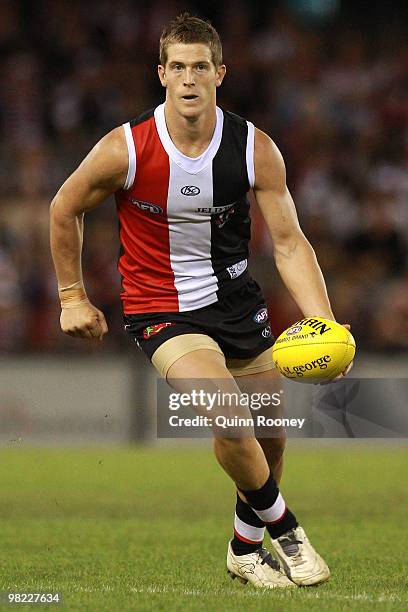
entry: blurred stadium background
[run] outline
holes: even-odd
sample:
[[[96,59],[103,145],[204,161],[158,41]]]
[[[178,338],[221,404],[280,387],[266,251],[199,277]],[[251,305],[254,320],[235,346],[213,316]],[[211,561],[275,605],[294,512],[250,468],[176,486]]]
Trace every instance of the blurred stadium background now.
[[[304,230],[314,246],[323,269],[338,321],[350,322],[360,350],[355,372],[376,375],[406,375],[408,340],[408,174],[408,40],[398,3],[374,3],[368,11],[357,3],[332,0],[269,2],[182,3],[175,0],[141,1],[4,1],[0,3],[0,352],[2,357],[0,410],[3,440],[38,436],[56,441],[56,407],[60,407],[61,431],[66,427],[75,439],[87,429],[76,421],[72,408],[83,404],[104,416],[98,427],[90,421],[88,435],[111,437],[150,437],[148,397],[154,395],[154,374],[123,333],[116,266],[119,245],[113,200],[87,216],[83,263],[86,285],[92,301],[105,312],[111,332],[100,345],[82,342],[63,335],[59,328],[59,307],[48,243],[48,205],[58,188],[102,134],[162,100],[163,93],[156,75],[158,40],[163,24],[184,9],[211,19],[221,34],[228,74],[219,94],[219,104],[250,119],[274,138],[286,159],[289,182]],[[266,293],[275,334],[300,316],[271,264],[271,245],[254,204],[253,211],[252,270]],[[71,397],[61,397],[61,387],[70,389]]]

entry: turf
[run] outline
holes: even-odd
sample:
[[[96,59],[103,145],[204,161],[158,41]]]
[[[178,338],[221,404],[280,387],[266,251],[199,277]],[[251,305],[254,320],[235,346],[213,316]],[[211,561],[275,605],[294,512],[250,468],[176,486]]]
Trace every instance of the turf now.
[[[146,448],[87,450],[39,450],[17,447],[0,451],[0,522],[1,550],[0,591],[62,592],[64,610],[108,610],[225,611],[241,609],[246,611],[361,610],[402,610],[408,608],[406,514],[407,510],[406,475],[407,452],[404,448],[352,446],[334,448],[294,448],[288,450],[282,491],[315,545],[330,564],[333,576],[329,583],[319,587],[295,588],[289,592],[259,591],[230,580],[225,569],[226,542],[230,535],[234,495],[233,487],[215,463],[209,448],[158,449]],[[19,607],[23,609],[46,609],[37,605]]]

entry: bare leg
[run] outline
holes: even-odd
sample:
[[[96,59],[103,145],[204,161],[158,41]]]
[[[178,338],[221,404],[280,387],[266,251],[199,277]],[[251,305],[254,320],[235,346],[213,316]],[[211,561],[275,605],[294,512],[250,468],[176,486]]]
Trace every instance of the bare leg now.
[[[277,484],[281,481],[283,469],[283,455],[285,447],[286,437],[285,432],[283,428],[277,428],[274,432],[274,437],[264,438],[258,438],[258,442],[262,448],[271,472]],[[268,382],[278,381],[281,377],[275,368],[268,371],[250,375],[237,377],[235,380],[241,389],[251,389],[255,392],[269,391],[268,388],[262,388],[263,382],[268,387]],[[282,408],[279,406],[279,413],[276,414],[276,417],[280,417]]]
[[[270,470],[267,460],[260,444],[254,437],[241,437],[235,438],[221,437],[217,434],[214,440],[214,448],[216,457],[219,463],[240,489],[247,490],[255,490],[260,488],[267,480]],[[176,361],[169,370],[167,378],[169,383],[177,392],[188,392],[189,380],[199,380],[204,379],[213,380],[216,388],[222,387],[219,391],[227,393],[239,393],[239,388],[226,367],[222,356],[215,351],[204,349],[200,349],[186,355]]]

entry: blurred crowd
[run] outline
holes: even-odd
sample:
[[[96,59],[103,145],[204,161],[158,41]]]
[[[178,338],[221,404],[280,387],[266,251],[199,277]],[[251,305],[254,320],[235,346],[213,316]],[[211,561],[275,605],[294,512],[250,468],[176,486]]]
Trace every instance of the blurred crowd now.
[[[402,350],[408,348],[408,38],[397,13],[369,21],[339,12],[319,21],[307,19],[281,4],[240,2],[206,4],[161,0],[155,2],[39,0],[35,2],[0,1],[0,352],[132,350],[122,328],[118,273],[116,267],[119,246],[113,199],[85,218],[84,276],[89,297],[106,315],[111,331],[102,346],[83,342],[62,335],[58,325],[59,311],[48,240],[48,206],[55,192],[92,146],[106,132],[162,101],[164,95],[157,78],[158,40],[164,24],[184,9],[211,18],[221,35],[228,73],[219,94],[218,104],[249,119],[275,139],[286,160],[289,187],[294,197],[303,229],[317,252],[338,321],[350,323],[360,346],[372,350]],[[265,290],[275,333],[301,316],[270,264],[272,247],[254,203],[253,212],[252,271]]]

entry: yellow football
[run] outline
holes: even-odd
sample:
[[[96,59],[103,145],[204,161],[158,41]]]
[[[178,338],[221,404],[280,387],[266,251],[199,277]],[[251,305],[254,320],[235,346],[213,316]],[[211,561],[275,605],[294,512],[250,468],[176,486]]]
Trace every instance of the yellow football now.
[[[300,320],[283,332],[276,340],[272,349],[272,356],[276,367],[283,376],[294,381],[308,383],[316,383],[331,380],[344,371],[354,358],[356,347],[355,341],[351,333],[343,326],[336,322],[316,316]]]

